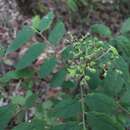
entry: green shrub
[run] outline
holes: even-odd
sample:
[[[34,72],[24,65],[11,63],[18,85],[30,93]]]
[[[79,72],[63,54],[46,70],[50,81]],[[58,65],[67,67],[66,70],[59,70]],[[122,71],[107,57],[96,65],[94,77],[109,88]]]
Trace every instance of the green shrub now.
[[[5,85],[1,89],[1,93],[5,86],[15,79],[21,83],[25,83],[26,89],[25,97],[19,95],[11,97],[10,102],[7,106],[0,107],[0,113],[1,117],[0,122],[0,130],[6,129],[12,119],[16,119],[16,125],[11,129],[13,130],[62,130],[124,130],[129,127],[130,103],[130,98],[129,94],[130,90],[130,79],[129,68],[130,62],[129,58],[130,54],[129,35],[130,28],[129,27],[129,18],[123,23],[118,35],[113,38],[111,31],[107,26],[103,25],[98,26],[97,24],[92,26],[91,32],[108,38],[110,40],[103,41],[98,38],[91,35],[87,35],[75,41],[70,45],[66,46],[61,52],[61,56],[57,58],[56,52],[56,48],[59,44],[65,33],[65,28],[63,22],[59,21],[57,22],[52,30],[49,30],[54,17],[54,13],[50,12],[41,19],[37,16],[32,21],[32,26],[25,26],[17,35],[16,39],[11,43],[6,52],[6,56],[10,53],[15,51],[26,43],[33,35],[38,34],[42,38],[43,42],[32,43],[30,47],[20,59],[16,65],[14,65],[15,69],[16,70],[8,72],[0,78],[0,83]],[[46,80],[47,77],[50,76],[48,83],[50,87],[54,88],[61,87],[62,91],[53,99],[49,99],[44,102],[38,102],[38,95],[32,91],[32,87],[35,82],[32,78],[36,75],[41,80]],[[33,64],[40,54],[44,53],[48,46],[51,46],[55,52],[49,56],[44,61],[38,68],[33,67]],[[31,110],[31,108],[35,108],[33,116],[31,120],[25,120],[25,116],[28,110]],[[45,31],[48,31],[48,37],[47,39],[41,34]],[[60,59],[64,65],[58,68],[59,64]],[[57,68],[57,72],[52,73],[55,68]]]

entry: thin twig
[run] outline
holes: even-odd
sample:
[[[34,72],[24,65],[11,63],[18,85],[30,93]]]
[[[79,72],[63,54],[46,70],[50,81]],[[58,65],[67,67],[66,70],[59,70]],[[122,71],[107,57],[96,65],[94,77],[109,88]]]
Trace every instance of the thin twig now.
[[[123,111],[130,116],[130,112],[126,109],[120,104],[118,103],[119,108]]]
[[[97,58],[96,60],[99,60],[105,56],[111,51],[112,47],[110,47],[107,51]]]
[[[37,28],[32,27],[33,30],[39,35],[40,35],[40,36],[47,44],[52,45],[42,34],[41,32],[36,29]]]
[[[85,115],[85,110],[84,99],[83,86],[80,86],[81,96],[81,102],[82,114],[82,118],[83,126],[83,130],[86,130]]]

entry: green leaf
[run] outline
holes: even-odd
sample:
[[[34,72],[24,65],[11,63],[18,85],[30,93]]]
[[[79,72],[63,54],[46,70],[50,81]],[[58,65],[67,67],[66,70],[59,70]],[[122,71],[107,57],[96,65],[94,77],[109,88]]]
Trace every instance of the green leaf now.
[[[67,123],[63,123],[65,124],[58,125],[51,129],[52,130],[81,130],[81,126],[77,125],[79,124],[75,122],[69,122]]]
[[[70,9],[74,12],[78,10],[77,4],[75,0],[67,0],[67,4]]]
[[[37,96],[34,94],[33,93],[33,92],[29,90],[29,92],[28,90],[25,98],[26,99],[25,102],[25,106],[28,108],[33,106],[36,100]]]
[[[4,76],[0,78],[0,82],[5,83],[3,82],[8,82],[13,79],[16,79],[17,77],[17,75],[15,71],[10,71],[8,72],[4,75]]]
[[[29,40],[30,40],[30,39],[34,34],[33,30],[31,30],[33,29],[27,26],[24,26],[21,31],[19,31],[16,37],[12,43],[11,43],[6,52],[6,54],[10,53],[18,49],[19,48]]]
[[[111,43],[112,43],[112,45],[118,46],[119,43],[119,45],[124,44],[128,44],[129,42],[128,38],[127,37],[123,35],[118,35],[120,36],[117,36],[113,39]]]
[[[89,3],[85,0],[80,0],[83,5],[87,6]]]
[[[91,93],[87,95],[85,99],[85,101],[90,111],[102,112],[106,113],[110,113],[111,114],[115,112],[116,110],[116,104],[114,100],[110,97],[104,94],[100,93]]]
[[[73,50],[73,46],[67,46],[69,47],[65,47],[63,50],[61,55],[62,55],[63,60],[68,60],[72,58],[73,56],[72,52]]]
[[[45,129],[44,126],[44,121],[39,119],[35,119],[35,117],[32,121],[32,130],[41,130]]]
[[[54,75],[50,85],[52,87],[57,87],[61,86],[64,81],[66,74],[66,70],[64,69],[62,69]]]
[[[129,40],[126,36],[120,35],[118,36],[116,36],[111,42],[110,40],[110,44],[114,45],[118,51],[119,54],[123,57],[125,61],[130,63],[130,57],[129,59],[130,55],[130,47]]]
[[[112,96],[117,96],[121,91],[124,85],[127,84],[129,76],[128,71],[128,67],[127,65],[121,57],[117,58],[116,60],[116,57],[111,65],[109,65],[109,70],[108,70],[106,75],[104,79],[103,81],[102,79],[102,87],[104,90],[104,92]]]
[[[47,15],[42,18],[40,23],[39,28],[40,32],[42,32],[48,29],[50,26],[54,18],[54,16],[53,12],[49,12]]]
[[[9,122],[15,113],[16,112],[15,108],[16,107],[12,105],[8,105],[6,106],[0,107],[0,130],[5,130],[5,129],[7,126]]]
[[[41,78],[45,78],[47,76],[51,73],[56,65],[57,62],[55,57],[52,57],[48,59],[41,65],[40,70],[40,76]]]
[[[48,110],[51,108],[52,108],[53,104],[53,102],[49,100],[45,101],[42,105],[43,109]]]
[[[0,43],[0,57],[5,55],[5,49]]]
[[[22,69],[32,64],[32,62],[36,60],[36,59],[43,51],[43,50],[45,47],[44,43],[39,43],[32,45],[28,50],[19,61],[16,65],[16,69],[19,69],[17,70]]]
[[[12,103],[16,105],[21,105],[22,107],[25,103],[25,99],[26,100],[24,96],[12,96],[11,99]]]
[[[26,96],[19,96],[21,95],[16,96],[12,96],[11,99],[12,103],[16,105],[20,105],[28,108],[28,107],[32,107],[36,99],[36,96],[31,92],[33,91],[28,90],[26,94]]]
[[[44,122],[42,120],[34,119],[33,120],[31,123],[27,122],[22,123],[17,126],[11,130],[43,130],[44,128]]]
[[[69,98],[62,100],[62,101],[55,105],[54,110],[54,116],[58,117],[67,118],[76,117],[81,111],[81,106],[79,101],[74,99]]]
[[[101,82],[100,78],[100,74],[99,70],[96,70],[96,72],[92,72],[88,70],[87,73],[88,76],[91,77],[88,81],[88,85],[89,85],[91,90],[93,90],[97,88],[100,84]],[[94,81],[94,82],[93,83],[93,81]]]
[[[35,72],[33,68],[24,68],[26,69],[18,70],[15,71],[18,78],[32,78],[32,76],[33,76]]]
[[[36,29],[40,28],[39,27],[40,21],[40,17],[41,16],[37,15],[33,18],[32,19],[32,27]]]
[[[57,23],[52,31],[50,32],[49,36],[48,40],[49,38],[49,42],[55,45],[59,44],[65,33],[65,27],[63,22],[60,21],[58,22]]]
[[[31,124],[32,123],[22,123],[20,124],[14,128],[12,129],[15,130],[31,130],[32,129]]]
[[[123,103],[125,105],[129,105],[130,107],[130,88],[128,88],[121,98],[121,103]]]
[[[75,88],[76,87],[76,83],[74,81],[68,80],[70,81],[65,81],[63,84],[63,88],[70,88],[68,89],[72,88]]]
[[[7,72],[4,76],[0,77],[0,82],[5,83],[10,81],[10,80],[22,78],[29,78],[33,76],[34,72],[34,70],[30,69],[21,69],[23,70],[19,70],[11,71]]]
[[[89,125],[91,126],[92,130],[125,130],[125,128],[118,122],[113,118],[112,117],[102,113],[93,112],[89,112],[88,114],[87,112],[87,117]]]
[[[122,33],[126,33],[130,31],[130,18],[129,18],[125,20],[122,25],[120,31]]]
[[[111,36],[112,34],[111,30],[105,25],[103,24],[95,24],[91,26],[91,30],[93,33],[97,33],[101,35],[102,36]]]

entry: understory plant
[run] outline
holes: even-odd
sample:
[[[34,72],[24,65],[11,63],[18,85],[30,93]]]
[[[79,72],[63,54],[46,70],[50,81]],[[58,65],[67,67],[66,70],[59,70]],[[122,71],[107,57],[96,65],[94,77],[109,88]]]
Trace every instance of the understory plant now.
[[[111,3],[109,4],[115,3],[113,4],[117,3],[116,4],[118,3],[119,6],[119,1],[121,0],[117,1],[119,0],[67,0],[67,4],[71,11],[75,12],[76,11],[80,10],[80,7],[87,7],[85,8],[89,10],[88,11],[96,8],[99,3],[105,4],[106,3]]]
[[[96,24],[91,26],[91,34],[88,34],[79,39],[76,39],[72,42],[58,51],[62,39],[65,33],[65,27],[62,21],[59,21],[52,25],[54,26],[51,30],[51,25],[54,18],[53,12],[50,12],[41,19],[37,15],[32,21],[32,25],[23,27],[21,31],[17,33],[16,39],[8,46],[2,62],[4,62],[4,58],[8,56],[11,53],[17,50],[27,43],[28,48],[24,53],[13,67],[14,69],[1,76],[0,83],[1,99],[6,98],[4,94],[9,85],[14,82],[17,82],[16,87],[24,89],[24,94],[18,95],[12,95],[9,97],[9,101],[7,105],[0,107],[0,130],[5,130],[9,129],[14,130],[83,130],[125,130],[129,128],[130,122],[130,80],[129,65],[130,67],[130,45],[129,43],[130,19],[128,19],[123,23],[119,32],[114,38],[110,29],[105,24]],[[51,98],[46,98],[44,101],[39,99],[39,94],[33,90],[36,83],[42,81],[46,82],[50,88],[60,90],[56,95]],[[34,36],[40,37],[40,42],[31,43],[33,41],[27,42]],[[51,47],[51,51],[46,58],[42,57]],[[104,41],[92,35],[93,33],[106,40]],[[41,58],[40,63],[37,61]]]

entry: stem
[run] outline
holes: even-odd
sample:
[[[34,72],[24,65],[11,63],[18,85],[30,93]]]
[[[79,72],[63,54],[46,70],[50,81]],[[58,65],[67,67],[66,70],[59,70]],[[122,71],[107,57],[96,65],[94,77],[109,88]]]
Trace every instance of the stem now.
[[[109,49],[96,59],[97,60],[99,60],[105,56],[111,51],[112,47],[109,48]]]
[[[49,45],[51,45],[51,43],[43,36],[41,32],[39,32],[36,28],[32,27],[33,30],[39,35],[40,35],[40,36],[42,39],[43,40]]]
[[[118,103],[119,108],[129,116],[130,116],[130,112],[126,109],[120,104]]]
[[[85,117],[85,111],[84,98],[83,88],[84,87],[80,86],[81,94],[81,102],[82,114],[82,118],[83,126],[83,130],[86,130]]]

